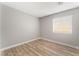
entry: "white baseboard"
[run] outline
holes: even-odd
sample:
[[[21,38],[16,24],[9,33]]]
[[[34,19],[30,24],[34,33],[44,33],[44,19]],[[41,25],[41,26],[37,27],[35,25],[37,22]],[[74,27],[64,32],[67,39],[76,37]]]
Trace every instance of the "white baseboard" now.
[[[26,44],[35,40],[41,39],[40,38],[36,38],[34,39],[33,39],[23,42],[12,45],[4,48],[0,49],[0,51],[2,51],[15,47],[26,43]]]
[[[63,45],[64,45],[74,48],[79,49],[79,47],[71,45],[64,43],[53,40],[52,40],[48,38],[39,37],[39,38],[32,39],[28,41],[16,44],[12,45],[11,46],[0,49],[0,51],[3,51],[17,46],[27,43],[31,42],[35,40],[42,39],[53,42]]]
[[[50,38],[45,38],[41,37],[41,39],[42,39],[53,42],[63,45],[68,46],[74,48],[79,49],[79,46],[75,46],[68,44],[57,41],[49,39]]]

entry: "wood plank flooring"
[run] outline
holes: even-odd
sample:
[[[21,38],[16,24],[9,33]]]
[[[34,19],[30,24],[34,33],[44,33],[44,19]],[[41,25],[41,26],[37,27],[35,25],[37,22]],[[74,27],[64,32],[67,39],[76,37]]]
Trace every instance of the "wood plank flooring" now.
[[[48,41],[42,39],[38,39],[38,40],[33,41],[26,44],[21,45],[7,50],[3,51],[2,54],[4,56],[79,56],[79,50],[68,46],[63,45],[56,43]]]

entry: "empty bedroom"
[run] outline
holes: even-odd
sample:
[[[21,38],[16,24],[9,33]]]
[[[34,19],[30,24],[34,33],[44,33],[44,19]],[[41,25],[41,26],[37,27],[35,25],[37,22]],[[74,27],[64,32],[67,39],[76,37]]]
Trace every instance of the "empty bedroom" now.
[[[0,55],[3,56],[79,56],[79,2],[0,2]]]

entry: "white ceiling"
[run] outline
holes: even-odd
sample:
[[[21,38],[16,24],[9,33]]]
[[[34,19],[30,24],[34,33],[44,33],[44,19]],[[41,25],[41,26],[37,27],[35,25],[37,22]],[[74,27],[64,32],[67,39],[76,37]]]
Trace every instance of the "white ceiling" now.
[[[55,2],[5,2],[1,3],[4,4],[8,6],[19,10],[29,14],[36,17],[41,17],[45,16],[56,13],[62,11],[67,10],[73,8],[79,7],[79,3],[77,2],[65,2],[61,3]]]

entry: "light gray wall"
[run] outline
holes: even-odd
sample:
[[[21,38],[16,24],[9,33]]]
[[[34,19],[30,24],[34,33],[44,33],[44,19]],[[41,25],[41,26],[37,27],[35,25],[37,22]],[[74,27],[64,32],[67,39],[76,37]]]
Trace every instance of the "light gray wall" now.
[[[43,37],[48,38],[52,40],[62,42],[70,45],[79,47],[79,8],[75,8],[75,9],[65,11],[55,14],[50,15],[45,17],[40,18],[40,23],[41,35],[40,33],[41,37]],[[55,18],[63,16],[67,16],[68,15],[72,15],[72,34],[63,34],[57,33],[53,33],[53,21],[52,23],[53,18]]]
[[[22,42],[28,41],[29,40],[39,37],[39,22],[38,18],[32,16],[18,10],[16,10],[7,6],[4,6],[3,4],[2,9],[2,40],[1,45],[2,43],[1,47],[3,48],[8,47],[15,44]]]
[[[1,4],[0,6],[0,49],[1,47]]]

